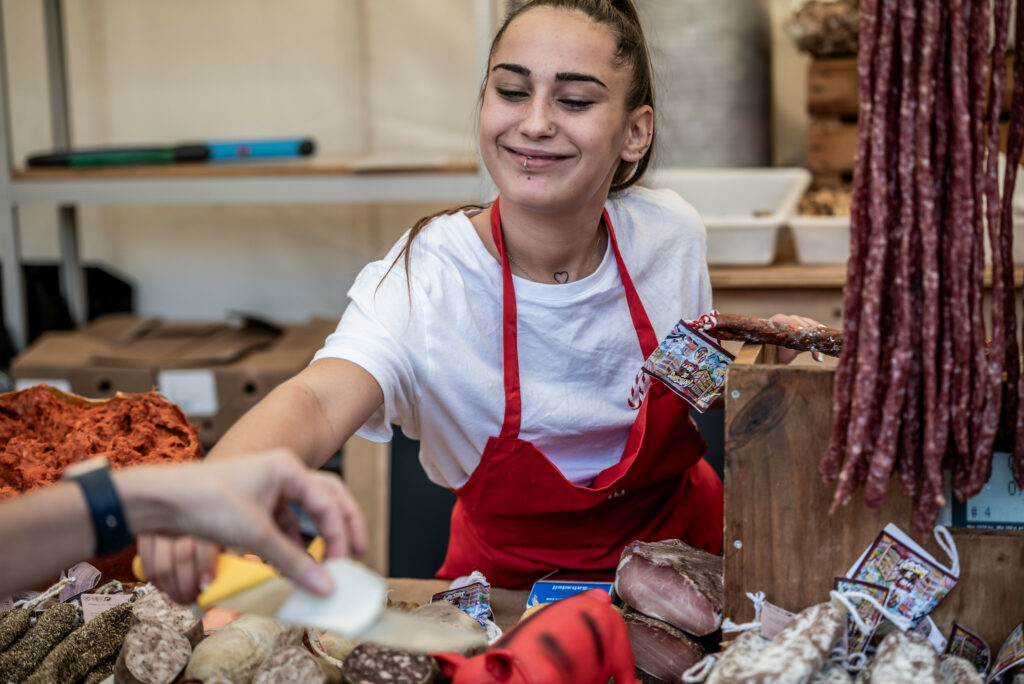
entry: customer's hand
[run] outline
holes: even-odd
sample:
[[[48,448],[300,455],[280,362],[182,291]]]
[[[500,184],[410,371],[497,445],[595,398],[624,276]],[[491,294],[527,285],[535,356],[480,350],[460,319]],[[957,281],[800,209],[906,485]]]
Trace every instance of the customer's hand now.
[[[331,588],[328,574],[303,550],[296,522],[287,505],[299,504],[314,521],[326,545],[326,557],[341,557],[364,552],[368,541],[361,512],[339,476],[309,469],[296,457],[282,450],[254,456],[173,466],[144,466],[119,470],[115,480],[128,509],[129,523],[134,532],[176,536],[139,535],[138,546],[146,576],[179,603],[189,603],[212,578],[218,547],[182,535],[192,535],[223,546],[255,553],[308,590],[323,594]]]

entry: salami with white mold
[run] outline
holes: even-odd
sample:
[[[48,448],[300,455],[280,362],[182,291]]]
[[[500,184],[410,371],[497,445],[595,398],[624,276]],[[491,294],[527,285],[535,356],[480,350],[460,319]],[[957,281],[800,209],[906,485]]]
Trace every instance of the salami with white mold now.
[[[821,670],[830,652],[838,642],[846,628],[846,612],[831,603],[822,603],[809,607],[800,613],[765,646],[751,658],[748,666],[732,668],[727,679],[724,673],[718,678],[714,678],[719,666],[712,671],[709,683],[728,684],[738,683],[759,684],[805,684]]]
[[[939,669],[944,684],[983,684],[983,680],[974,664],[967,660],[958,656],[946,655],[941,657]]]
[[[944,684],[939,665],[939,657],[934,648],[927,639],[915,633],[894,630],[883,639],[872,661],[869,675],[865,681],[872,684]]]
[[[724,586],[722,558],[690,546],[677,539],[655,542],[631,542],[623,551],[615,576],[615,593],[629,606],[639,612],[662,621],[696,636],[707,636],[721,627]]]
[[[740,634],[721,655],[712,670],[705,684],[737,684],[742,681],[742,674],[753,668],[759,653],[767,647],[770,642],[761,636],[759,630],[748,630]]]
[[[637,668],[662,680],[669,681],[682,681],[682,674],[705,657],[705,648],[692,637],[669,624],[642,614],[626,606],[622,612],[627,629]]]

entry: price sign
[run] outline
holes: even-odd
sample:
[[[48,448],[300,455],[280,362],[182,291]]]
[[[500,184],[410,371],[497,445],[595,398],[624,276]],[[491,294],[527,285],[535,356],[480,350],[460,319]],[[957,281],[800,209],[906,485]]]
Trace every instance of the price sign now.
[[[1013,455],[1005,452],[994,452],[993,457],[991,478],[979,494],[963,503],[954,501],[952,509],[954,526],[982,528],[1024,529],[1024,494],[1015,483],[1012,472]]]

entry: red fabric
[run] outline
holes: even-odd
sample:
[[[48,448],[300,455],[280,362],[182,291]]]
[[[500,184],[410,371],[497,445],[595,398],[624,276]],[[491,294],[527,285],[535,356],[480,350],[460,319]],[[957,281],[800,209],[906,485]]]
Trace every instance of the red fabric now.
[[[601,472],[589,487],[574,486],[535,445],[518,437],[521,421],[515,294],[500,224],[499,203],[495,201],[492,211],[492,232],[502,261],[503,281],[504,376],[506,408],[501,435],[489,438],[479,464],[465,484],[455,492],[457,499],[452,515],[449,545],[446,560],[436,576],[450,579],[479,569],[495,587],[524,587],[554,569],[614,571],[624,546],[634,540],[650,541],[677,538],[715,554],[721,551],[723,531],[723,488],[718,476],[702,457],[707,446],[689,417],[689,405],[660,383],[654,383],[636,417],[620,462]],[[644,359],[657,347],[657,339],[620,254],[610,219],[605,211],[604,219]]]

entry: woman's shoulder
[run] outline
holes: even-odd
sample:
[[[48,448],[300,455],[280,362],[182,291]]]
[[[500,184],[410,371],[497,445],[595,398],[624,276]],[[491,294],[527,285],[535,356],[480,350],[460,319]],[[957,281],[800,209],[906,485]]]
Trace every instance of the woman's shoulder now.
[[[697,210],[676,192],[670,189],[655,189],[638,185],[617,194],[609,200],[609,210],[613,217],[618,213],[619,223],[633,224],[640,229],[647,227],[656,227],[658,233],[665,234],[666,230],[676,235],[705,236],[704,224]]]

